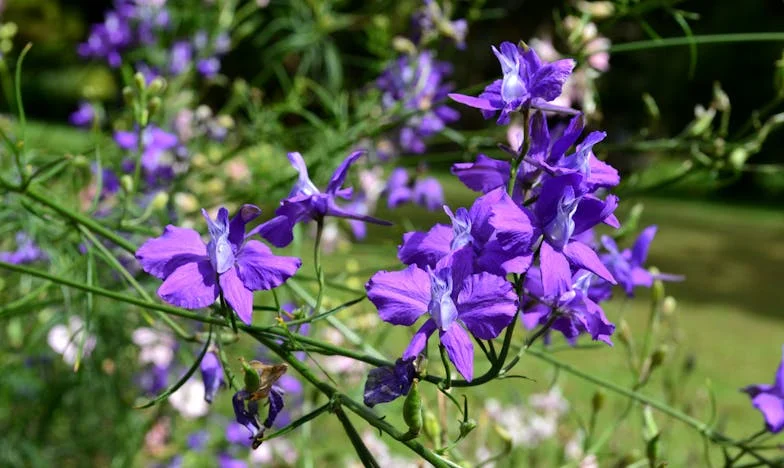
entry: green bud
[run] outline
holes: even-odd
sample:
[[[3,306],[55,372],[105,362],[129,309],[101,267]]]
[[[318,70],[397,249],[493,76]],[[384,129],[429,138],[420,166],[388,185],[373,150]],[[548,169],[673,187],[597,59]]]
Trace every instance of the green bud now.
[[[729,98],[727,94],[723,90],[719,82],[714,82],[713,93],[713,106],[717,108],[720,111],[725,112],[729,111],[731,106]]]
[[[664,284],[660,279],[655,279],[653,284],[651,288],[652,300],[658,303],[662,302],[665,297],[665,289]],[[648,269],[654,277],[660,273],[659,269],[652,267]]]
[[[710,130],[710,127],[716,114],[716,109],[712,108],[706,109],[700,105],[695,106],[695,119],[692,123],[689,132],[691,136],[698,136],[702,135]]]
[[[240,361],[243,368],[243,379],[246,391],[250,393],[257,391],[261,385],[260,377],[258,371],[251,366],[246,362],[244,358],[240,357]]]
[[[124,103],[128,106],[132,105],[134,102],[135,98],[135,94],[132,88],[128,86],[125,86],[122,90],[122,94]]]
[[[595,413],[599,411],[603,408],[605,401],[605,395],[603,391],[597,390],[594,394],[592,398],[592,408]]]
[[[416,53],[416,46],[408,39],[404,37],[400,36],[395,36],[392,43],[394,49],[398,52],[403,53],[408,55],[412,55]]]
[[[414,380],[404,403],[403,410],[403,416],[405,421],[409,428],[409,432],[416,435],[422,429],[423,423],[422,405],[421,398],[418,387],[418,381]]]
[[[652,120],[658,121],[660,118],[660,111],[658,106],[654,98],[650,94],[646,92],[642,96],[646,111]]]
[[[164,209],[167,205],[169,200],[169,196],[166,192],[160,191],[155,196],[150,204],[153,210],[157,210],[159,211]]]
[[[581,12],[591,16],[592,18],[599,19],[605,19],[611,17],[615,12],[615,7],[612,1],[586,1],[582,0],[577,3],[577,7]]]
[[[631,346],[632,340],[632,333],[628,324],[625,319],[621,319],[619,325],[619,332],[618,336],[620,341],[627,346]]]
[[[669,353],[669,348],[666,344],[662,344],[652,353],[651,358],[651,364],[650,368],[652,370],[660,366],[664,361]]]
[[[129,175],[125,174],[127,175],[123,175],[120,179],[120,184],[123,189],[126,193],[132,193],[134,190],[134,185],[133,178]]]
[[[426,436],[433,444],[437,446],[440,444],[441,436],[441,428],[436,415],[432,411],[426,410],[423,413],[423,429]]]
[[[667,296],[664,300],[662,307],[662,315],[669,317],[673,316],[677,307],[677,302],[675,298],[671,296]]]
[[[161,99],[157,96],[153,96],[149,101],[147,106],[147,110],[149,115],[154,115],[160,108],[162,104],[162,103]]]
[[[13,22],[9,22],[0,26],[0,38],[7,39],[11,39],[17,34],[18,30],[18,26]]]
[[[470,418],[460,423],[460,439],[466,436],[477,427],[477,423],[474,419]]]
[[[80,154],[73,157],[72,162],[73,165],[77,167],[85,168],[90,167],[90,162],[85,156]]]
[[[160,77],[155,77],[150,83],[148,89],[151,94],[156,95],[163,92],[166,89],[167,83],[164,78]]]
[[[745,164],[750,155],[749,151],[742,147],[738,147],[733,149],[729,156],[729,161],[731,166],[736,170],[741,170]]]
[[[139,116],[139,124],[143,127],[147,126],[149,122],[150,112],[148,109],[142,109]]]
[[[146,87],[146,80],[144,76],[141,72],[137,72],[133,77],[134,82],[138,90],[144,90]]]

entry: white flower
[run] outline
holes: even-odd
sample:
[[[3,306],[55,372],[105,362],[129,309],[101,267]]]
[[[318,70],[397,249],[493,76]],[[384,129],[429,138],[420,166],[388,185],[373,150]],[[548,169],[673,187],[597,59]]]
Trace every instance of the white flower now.
[[[68,325],[60,324],[53,326],[50,330],[47,336],[47,341],[50,347],[57,353],[62,355],[63,359],[67,364],[72,365],[76,362],[76,359],[83,341],[82,353],[84,357],[89,356],[96,345],[96,338],[92,335],[85,336],[85,329],[83,320],[76,316],[71,316],[68,321]]]
[[[205,394],[204,386],[200,379],[196,378],[191,378],[181,387],[176,392],[169,396],[168,400],[177,411],[186,419],[194,419],[206,415],[209,411],[209,404],[204,400]]]
[[[150,328],[137,328],[132,335],[132,341],[141,348],[139,356],[139,360],[140,364],[146,364],[151,363],[158,367],[167,368],[173,359],[175,342],[174,338],[169,334]]]

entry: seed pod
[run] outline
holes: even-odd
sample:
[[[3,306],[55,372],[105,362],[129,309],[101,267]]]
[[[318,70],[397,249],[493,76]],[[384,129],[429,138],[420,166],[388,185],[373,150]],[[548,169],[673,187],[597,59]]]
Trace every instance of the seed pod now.
[[[474,419],[470,418],[465,420],[460,423],[460,439],[466,436],[477,427],[477,423]]]
[[[415,434],[419,433],[423,425],[422,403],[418,387],[418,381],[414,380],[404,403],[403,410],[403,416],[405,421],[409,428],[409,432]]]
[[[658,347],[651,355],[651,370],[652,370],[660,366],[666,358],[669,352],[669,347],[663,344]]]
[[[592,408],[594,412],[598,412],[603,408],[605,400],[605,393],[599,390],[594,393],[592,400]]]

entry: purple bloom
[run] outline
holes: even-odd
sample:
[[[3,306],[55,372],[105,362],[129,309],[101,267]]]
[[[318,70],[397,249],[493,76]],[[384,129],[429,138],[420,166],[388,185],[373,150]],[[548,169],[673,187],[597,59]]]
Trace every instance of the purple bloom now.
[[[205,430],[201,430],[190,434],[187,438],[186,443],[187,447],[191,450],[199,451],[205,448],[209,440],[210,436],[209,432]]]
[[[337,204],[336,198],[349,199],[352,193],[352,188],[341,188],[350,167],[363,153],[359,151],[349,155],[334,172],[328,184],[325,192],[321,192],[310,179],[306,165],[300,153],[293,152],[288,154],[289,160],[298,173],[298,179],[288,197],[281,202],[275,213],[276,217],[261,225],[252,231],[249,235],[259,234],[277,247],[283,247],[289,244],[293,239],[293,227],[298,223],[313,220],[322,220],[327,216],[339,217],[384,225],[390,225],[391,223],[366,215],[345,210]]]
[[[510,211],[517,208],[503,190],[499,188],[477,199],[469,210],[460,207],[454,214],[448,208],[444,207],[452,222],[451,228],[442,224],[436,224],[427,233],[419,232],[409,232],[404,235],[403,243],[399,248],[398,257],[406,265],[414,264],[423,270],[428,267],[435,268],[438,262],[452,253],[462,250],[468,255],[472,271],[476,272],[485,271],[499,275],[510,273],[524,273],[531,264],[532,254],[530,247],[525,249],[507,250],[499,243],[495,234],[495,229],[490,222],[493,208],[503,205],[511,205]],[[520,218],[516,224],[516,245],[530,245],[533,229],[525,218]]]
[[[490,118],[500,111],[497,123],[506,125],[509,121],[509,114],[525,107],[534,107],[546,110],[574,111],[547,104],[557,98],[561,93],[563,85],[575,66],[575,62],[570,59],[559,60],[551,63],[542,62],[534,50],[505,41],[500,47],[500,51],[494,47],[491,48],[501,64],[503,78],[492,83],[477,97],[451,93],[449,97],[458,102],[482,110],[484,118]]]
[[[434,108],[433,103],[440,101],[446,97],[452,86],[442,81],[453,72],[451,65],[445,62],[436,61],[430,51],[424,51],[415,56],[402,56],[390,64],[382,73],[376,83],[382,93],[382,106],[387,110],[401,105],[405,109],[423,111],[406,120],[399,134],[398,145],[405,152],[419,154],[424,153],[426,147],[425,140],[443,130],[446,125],[459,119],[459,113],[447,106],[441,105]]]
[[[387,195],[387,204],[389,208],[394,208],[406,203],[413,201],[419,205],[433,211],[443,206],[444,200],[443,188],[437,179],[431,177],[418,179],[412,187],[409,179],[408,172],[403,168],[396,168],[391,173],[384,191]]]
[[[284,399],[285,391],[277,385],[273,385],[268,396],[268,413],[266,418],[263,423],[259,423],[258,414],[259,405],[257,400],[251,399],[251,394],[245,390],[241,390],[235,393],[232,400],[236,421],[251,432],[250,440],[263,436],[264,430],[272,427],[277,417],[284,407]]]
[[[260,215],[260,209],[253,205],[243,205],[236,216],[229,221],[228,210],[221,207],[214,222],[203,209],[210,233],[210,242],[205,245],[197,231],[168,225],[162,236],[146,241],[136,253],[136,257],[146,272],[165,281],[158,290],[159,296],[165,301],[176,306],[191,309],[206,307],[212,304],[221,292],[228,303],[244,323],[251,324],[253,291],[271,289],[280,285],[295,273],[301,265],[301,260],[293,257],[276,256],[261,242],[249,239],[245,234],[245,225]]]
[[[142,371],[137,376],[136,381],[142,391],[150,395],[155,395],[160,393],[167,387],[168,383],[170,366],[154,364],[153,365]]]
[[[766,384],[752,385],[746,387],[742,390],[752,398],[752,404],[762,413],[765,420],[767,430],[773,433],[777,433],[784,429],[784,357],[777,370],[774,383],[771,385]]]
[[[46,260],[48,257],[25,232],[18,232],[16,235],[16,250],[10,251],[4,251],[0,252],[0,261],[13,264],[23,264],[30,263],[41,260]]]
[[[218,455],[218,468],[247,468],[248,466],[247,462],[243,460],[235,458],[229,454],[224,452]]]
[[[413,361],[405,361],[399,358],[394,366],[374,368],[370,371],[364,388],[364,404],[370,407],[380,403],[390,402],[408,393],[415,377],[415,372]]]
[[[178,75],[186,71],[191,64],[193,57],[193,50],[191,44],[186,41],[178,41],[172,46],[170,60],[169,70],[172,75]]]
[[[602,222],[617,228],[619,224],[613,213],[617,205],[617,197],[609,195],[605,201],[579,191],[582,177],[576,173],[547,179],[543,184],[531,211],[514,204],[502,204],[494,207],[490,223],[497,231],[497,238],[505,250],[516,252],[527,252],[531,247],[524,236],[529,225],[534,226],[534,240],[541,235],[543,239],[539,253],[543,288],[545,296],[558,296],[570,290],[572,271],[570,265],[591,271],[612,284],[617,283],[592,248],[572,238]]]
[[[558,314],[551,328],[560,331],[572,345],[581,333],[589,333],[593,339],[612,345],[610,338],[616,327],[608,320],[590,292],[590,284],[593,274],[585,270],[578,270],[571,278],[569,289],[565,292],[556,296],[549,296],[544,292],[540,276],[533,273],[533,268],[526,277],[525,290],[528,297],[536,301],[524,309],[522,317],[523,322],[527,328],[532,329],[539,325],[543,325],[550,320],[553,314]]]
[[[172,170],[171,165],[172,161],[168,160],[166,155],[179,145],[178,136],[165,131],[154,125],[150,125],[144,129],[141,135],[141,144],[142,148],[141,163],[150,184],[159,176],[170,176]],[[139,150],[139,135],[138,131],[117,131],[114,135],[115,142],[121,149],[134,152]],[[133,169],[132,162],[129,169]]]
[[[89,128],[95,120],[96,114],[92,104],[86,101],[81,101],[76,111],[69,116],[69,122],[73,125],[78,127]]]
[[[646,228],[641,232],[632,249],[619,250],[614,240],[608,236],[601,236],[601,243],[608,253],[601,255],[601,259],[616,280],[623,288],[628,297],[633,297],[633,290],[635,286],[651,287],[655,279],[660,279],[664,281],[680,281],[684,278],[678,275],[662,274],[654,275],[644,267],[648,254],[649,247],[656,233],[657,227],[653,225]]]
[[[501,277],[487,273],[468,274],[461,260],[454,261],[451,255],[439,262],[435,270],[428,268],[428,272],[413,264],[403,271],[390,272],[384,271],[376,273],[366,285],[368,297],[377,308],[381,319],[395,325],[412,326],[421,315],[429,314],[429,318],[417,331],[401,359],[411,361],[426,348],[428,337],[438,330],[441,343],[460,374],[469,382],[473,377],[473,346],[469,332],[479,339],[493,339],[512,321],[517,310],[517,299],[510,283]]]
[[[197,62],[196,68],[199,73],[203,76],[207,78],[213,77],[218,74],[221,65],[219,59],[215,57],[207,57],[209,58],[202,59]]]
[[[205,388],[205,401],[211,404],[220,387],[224,384],[223,373],[223,369],[217,355],[210,350],[204,357],[201,362],[200,367],[202,378]]]

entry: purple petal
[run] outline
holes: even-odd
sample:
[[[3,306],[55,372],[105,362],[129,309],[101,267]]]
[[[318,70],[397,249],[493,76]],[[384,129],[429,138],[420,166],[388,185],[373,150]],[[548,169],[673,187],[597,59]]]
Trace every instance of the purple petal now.
[[[767,429],[773,433],[777,433],[784,429],[784,399],[776,395],[769,393],[760,393],[752,399],[752,403],[763,415],[765,419]]]
[[[208,352],[204,357],[200,365],[200,369],[205,389],[205,399],[208,403],[212,402],[220,387],[223,383],[223,370],[219,360],[214,352]]]
[[[595,251],[586,245],[579,242],[571,242],[564,247],[563,252],[570,261],[576,266],[590,271],[609,282],[613,284],[618,284],[613,276],[601,261]]]
[[[367,215],[346,210],[336,204],[333,198],[329,198],[327,206],[326,215],[343,218],[356,220],[381,225],[392,225],[393,223]]]
[[[216,274],[208,258],[194,262],[184,263],[168,275],[158,290],[158,295],[167,303],[187,309],[195,309],[210,306],[218,296],[219,290],[216,280]]]
[[[451,93],[447,95],[451,99],[459,103],[475,108],[482,110],[489,111],[495,111],[499,109],[492,103],[486,99],[459,94]]]
[[[381,271],[373,275],[366,285],[368,298],[376,307],[382,320],[392,324],[410,326],[422,315],[427,312],[430,299],[430,278],[428,274],[414,265],[410,265],[406,270],[393,272]]]
[[[554,163],[566,153],[574,144],[579,137],[583,130],[584,122],[583,115],[579,114],[572,118],[560,138],[559,138],[553,143],[551,151],[551,158],[547,161]]]
[[[288,217],[283,215],[279,215],[263,223],[255,228],[248,234],[249,236],[257,234],[275,246],[281,248],[287,246],[293,241],[293,227],[294,225]]]
[[[417,232],[409,232],[403,235],[403,242],[398,251],[398,257],[404,264],[409,265],[414,264],[425,270],[427,266],[434,267],[438,261],[450,252],[450,247],[453,237],[452,229],[442,224],[435,224],[427,233]]]
[[[121,149],[128,150],[136,150],[138,143],[138,137],[135,132],[123,131],[117,131],[114,135],[114,139],[116,143]]]
[[[327,186],[326,192],[334,194],[341,188],[348,173],[350,166],[360,157],[364,154],[364,151],[357,151],[350,154],[340,165],[333,174]]]
[[[136,251],[136,258],[146,272],[160,279],[164,279],[176,269],[185,263],[199,261],[207,258],[207,249],[199,234],[195,230],[168,225],[161,236],[147,241]]]
[[[632,248],[632,253],[630,261],[632,265],[640,266],[644,265],[647,258],[650,245],[654,238],[657,231],[657,227],[655,224],[644,229],[639,235]]]
[[[517,298],[511,284],[503,278],[487,273],[481,273],[467,277],[458,296],[458,317],[473,335],[481,339],[492,339],[496,337],[511,323],[517,310]]]
[[[492,226],[496,229],[497,238],[503,249],[518,255],[528,255],[531,251],[531,243],[533,235],[533,229],[529,215],[514,202],[508,195],[504,193],[491,209],[492,214],[489,221]]]
[[[546,242],[542,242],[540,252],[540,264],[543,293],[544,297],[557,297],[570,289],[571,283],[571,272],[568,260],[565,255],[557,251]]]
[[[402,359],[407,361],[415,359],[426,347],[429,338],[437,328],[436,324],[432,319],[426,321],[413,336],[408,346],[402,355]],[[455,326],[451,328],[459,328],[459,326]]]
[[[533,82],[529,91],[532,96],[536,97],[540,97],[546,101],[551,101],[557,98],[561,94],[563,85],[570,75],[576,63],[573,59],[563,59],[545,65],[537,71],[533,78]]]
[[[483,154],[479,154],[475,163],[455,163],[452,167],[451,172],[460,179],[460,181],[472,190],[485,193],[499,187],[506,187],[508,182],[510,169],[509,162],[494,159],[488,157]]]
[[[300,259],[293,257],[274,255],[268,247],[259,241],[251,240],[245,244],[237,255],[236,262],[237,274],[246,288],[252,291],[261,290],[268,290],[279,286],[296,273],[302,263]]]
[[[233,267],[219,276],[220,287],[224,297],[229,306],[235,311],[240,319],[246,324],[250,325],[252,320],[253,295],[252,291],[245,287],[243,283],[238,276],[236,267]]]
[[[616,196],[612,195],[607,195],[605,202],[591,195],[586,195],[581,200],[573,217],[575,227],[573,233],[574,236],[603,222],[615,228],[620,227],[617,219],[612,213],[617,208],[618,200]]]
[[[415,371],[412,361],[405,361],[399,358],[394,366],[375,368],[370,371],[364,388],[364,404],[370,407],[380,403],[390,402],[408,393],[413,382]]]
[[[457,324],[453,324],[449,329],[440,333],[440,341],[444,346],[450,359],[454,364],[459,373],[468,381],[473,380],[473,345],[470,337],[466,331]]]
[[[278,415],[282,410],[284,406],[284,399],[283,397],[284,393],[283,389],[275,385],[271,389],[268,396],[269,405],[268,414],[263,424],[267,428],[271,428],[273,425]]]
[[[244,204],[242,206],[231,220],[229,224],[229,233],[228,238],[236,250],[242,245],[245,238],[245,234],[246,224],[257,218],[261,213],[261,209],[254,205],[250,204]]]

